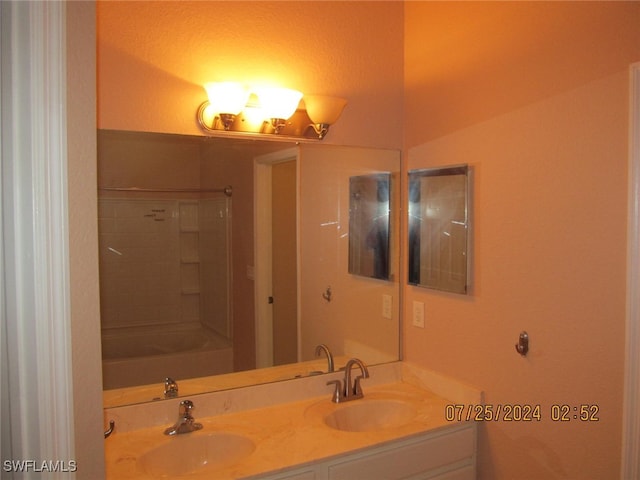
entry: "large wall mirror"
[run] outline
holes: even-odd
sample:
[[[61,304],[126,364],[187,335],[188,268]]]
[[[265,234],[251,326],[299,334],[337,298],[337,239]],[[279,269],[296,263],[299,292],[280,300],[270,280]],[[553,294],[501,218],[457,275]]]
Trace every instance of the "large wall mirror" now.
[[[326,369],[307,371],[296,366],[311,360],[323,360],[315,353],[319,344],[327,345],[336,358],[360,357],[370,365],[399,359],[399,283],[349,274],[349,238],[350,178],[377,175],[382,172],[397,180],[400,167],[398,151],[279,142],[102,130],[98,134],[100,277],[103,372],[106,406],[114,406],[161,398],[165,378],[202,384],[197,391],[191,388],[185,395],[229,387],[228,374],[250,372],[248,384],[290,379],[301,374],[318,374]],[[388,247],[388,277],[396,280],[399,263],[397,222],[392,221]],[[145,392],[144,396],[128,395],[132,390]],[[293,367],[284,375],[278,366]],[[396,206],[387,213],[397,218]]]
[[[462,294],[467,294],[469,281],[468,271],[469,257],[468,253],[469,237],[469,169],[467,165],[456,166],[409,171],[408,190],[409,238],[408,255],[409,259],[408,280],[410,284],[445,291]]]

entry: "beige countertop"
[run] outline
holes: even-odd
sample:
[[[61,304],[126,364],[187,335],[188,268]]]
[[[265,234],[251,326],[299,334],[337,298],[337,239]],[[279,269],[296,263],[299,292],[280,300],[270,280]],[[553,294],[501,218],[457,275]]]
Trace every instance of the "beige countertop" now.
[[[332,403],[330,394],[292,402],[201,418],[194,412],[197,421],[203,423],[203,429],[192,433],[170,437],[163,434],[164,429],[171,425],[165,425],[120,432],[116,431],[105,442],[107,465],[106,471],[108,480],[146,479],[157,478],[145,472],[138,462],[139,458],[151,449],[172,444],[177,451],[191,437],[211,435],[217,432],[234,433],[251,440],[255,446],[252,453],[238,461],[216,468],[207,467],[187,477],[194,480],[207,478],[226,479],[245,478],[298,466],[354,452],[369,447],[435,430],[459,425],[445,420],[445,406],[451,402],[420,386],[415,382],[398,381],[388,384],[368,386],[363,382],[365,398],[339,404]],[[337,409],[346,408],[359,402],[372,402],[380,399],[399,400],[416,410],[412,420],[401,425],[360,432],[336,430],[326,425],[324,420],[326,416]]]
[[[205,393],[244,387],[303,377],[314,376],[315,373],[326,371],[327,367],[327,358],[319,359],[272,367],[253,370],[188,379],[174,379],[178,382],[180,397],[190,396]],[[147,385],[106,390],[103,393],[103,404],[105,408],[109,408],[157,400],[163,397],[164,383],[156,383]],[[343,367],[350,358],[338,355],[335,359],[336,370]]]

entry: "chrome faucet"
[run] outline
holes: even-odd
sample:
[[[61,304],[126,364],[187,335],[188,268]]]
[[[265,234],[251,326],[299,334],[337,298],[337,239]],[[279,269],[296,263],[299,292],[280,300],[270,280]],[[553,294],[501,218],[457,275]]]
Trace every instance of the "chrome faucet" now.
[[[363,397],[363,392],[360,383],[361,379],[365,378],[369,378],[369,373],[367,367],[360,359],[352,358],[347,363],[345,367],[345,373],[344,384],[339,380],[334,380],[326,383],[328,385],[335,384],[335,389],[331,399],[335,403],[339,403],[348,401],[358,399]],[[361,371],[361,375],[358,375],[352,383],[351,376],[351,370],[354,365],[357,365]]]
[[[179,417],[175,424],[171,427],[167,428],[164,432],[165,435],[172,435],[189,433],[203,428],[203,424],[195,422],[191,412],[194,407],[193,401],[188,400],[183,400],[179,406]]]
[[[178,386],[176,382],[171,378],[170,377],[166,377],[165,382],[164,397],[167,398],[174,398],[178,396]]]
[[[324,352],[327,358],[328,364],[328,373],[334,372],[334,360],[330,350],[327,345],[323,344],[321,344],[316,347],[315,351],[315,355],[318,356],[323,352]]]

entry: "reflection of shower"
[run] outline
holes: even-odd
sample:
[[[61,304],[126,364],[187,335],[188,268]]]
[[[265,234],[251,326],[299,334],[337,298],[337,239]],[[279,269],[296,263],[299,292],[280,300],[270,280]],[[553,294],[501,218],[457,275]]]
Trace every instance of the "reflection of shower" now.
[[[101,318],[103,333],[124,332],[143,329],[149,338],[156,329],[171,330],[177,335],[189,329],[202,327],[214,335],[230,340],[232,335],[230,264],[231,260],[231,187],[225,189],[201,190],[114,188],[101,190],[124,192],[99,199],[100,283],[101,303]],[[185,342],[173,342],[179,346]]]

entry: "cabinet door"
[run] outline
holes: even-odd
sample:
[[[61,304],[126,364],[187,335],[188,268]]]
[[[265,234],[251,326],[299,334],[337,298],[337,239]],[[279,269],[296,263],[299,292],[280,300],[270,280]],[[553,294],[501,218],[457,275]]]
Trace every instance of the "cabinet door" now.
[[[326,467],[320,467],[320,474],[317,468],[308,468],[280,473],[266,476],[264,477],[258,477],[262,480],[326,480],[326,475],[322,471],[326,471]]]
[[[463,467],[467,460],[469,466],[474,463],[475,441],[475,432],[473,428],[465,428],[461,430],[411,442],[405,442],[395,447],[383,449],[329,466],[329,480],[369,480],[374,479],[397,480],[414,477],[419,478],[420,474],[452,464],[457,464],[458,468]]]
[[[476,472],[475,465],[468,465],[468,466],[441,474],[440,475],[425,477],[431,480],[476,480]]]

